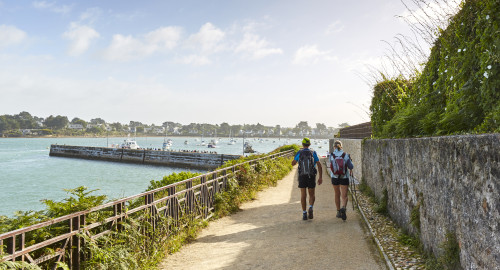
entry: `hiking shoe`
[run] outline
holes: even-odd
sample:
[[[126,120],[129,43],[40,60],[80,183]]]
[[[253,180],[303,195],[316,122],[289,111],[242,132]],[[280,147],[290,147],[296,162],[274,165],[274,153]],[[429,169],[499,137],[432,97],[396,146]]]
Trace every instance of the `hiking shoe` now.
[[[342,220],[345,221],[347,217],[346,214],[346,208],[341,208],[341,209],[340,211]]]
[[[341,211],[339,210],[338,209],[336,217],[339,218],[343,217],[341,215]]]
[[[307,214],[308,213],[303,213],[303,218],[301,219],[306,220],[308,219]]]
[[[308,211],[308,217],[309,219],[313,219],[313,209],[311,206]]]

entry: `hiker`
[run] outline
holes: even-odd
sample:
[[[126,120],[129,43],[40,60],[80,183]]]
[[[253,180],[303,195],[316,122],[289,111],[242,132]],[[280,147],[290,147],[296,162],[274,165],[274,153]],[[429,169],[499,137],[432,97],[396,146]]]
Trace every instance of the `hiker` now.
[[[345,221],[347,217],[346,214],[346,208],[348,201],[348,194],[349,178],[347,174],[347,169],[349,169],[349,175],[352,176],[353,174],[352,170],[354,166],[351,159],[349,154],[345,153],[342,149],[342,142],[338,140],[334,142],[334,151],[330,154],[329,158],[330,160],[331,178],[335,196],[335,202],[337,210],[337,214],[336,217],[341,219]]]
[[[292,166],[298,163],[299,179],[298,178],[299,183],[298,187],[300,188],[301,192],[301,202],[303,213],[303,220],[313,219],[313,208],[315,200],[316,175],[319,170],[318,185],[321,185],[323,180],[322,177],[322,168],[316,152],[308,148],[311,144],[310,139],[306,137],[302,141],[303,149],[299,150],[296,155],[292,162]],[[310,210],[306,211],[306,205],[307,193],[309,193],[309,209]],[[315,165],[318,165],[316,170]]]

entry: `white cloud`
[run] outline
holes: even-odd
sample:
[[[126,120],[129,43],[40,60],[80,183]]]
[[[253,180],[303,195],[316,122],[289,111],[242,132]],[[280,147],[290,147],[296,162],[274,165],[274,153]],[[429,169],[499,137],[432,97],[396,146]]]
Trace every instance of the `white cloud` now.
[[[320,51],[317,47],[317,45],[307,45],[298,49],[295,53],[293,61],[292,60],[293,64],[305,65],[310,64],[315,64],[321,61],[333,61],[337,60],[337,57],[333,56],[331,51]]]
[[[240,44],[236,47],[235,52],[238,53],[242,53],[250,56],[255,59],[259,59],[273,54],[281,54],[283,53],[282,49],[278,48],[270,48],[270,43],[264,39],[255,34],[251,33],[245,33],[243,39]]]
[[[203,25],[200,29],[198,33],[192,35],[188,38],[187,43],[188,47],[201,48],[202,53],[214,53],[219,51],[224,48],[221,43],[225,37],[225,32],[208,22]]]
[[[181,33],[181,29],[177,27],[165,27],[154,30],[148,33],[141,39],[130,36],[126,36],[119,34],[115,34],[109,47],[104,52],[104,58],[113,61],[125,61],[144,58],[151,55],[156,52],[169,50],[174,48],[177,44],[180,38]]]
[[[70,12],[72,8],[72,6],[65,5],[59,6],[54,2],[40,1],[34,1],[32,4],[34,5],[32,6],[38,9],[45,9],[55,13],[66,14]]]
[[[25,32],[19,29],[14,26],[2,25],[0,25],[0,48],[5,47],[12,45],[18,44],[24,40],[26,39],[27,35]]]
[[[345,26],[338,20],[334,22],[327,27],[326,32],[327,35],[332,34],[338,33],[342,31],[343,30]]]
[[[85,21],[86,21],[90,24],[93,24],[102,13],[102,10],[99,8],[95,7],[93,8],[88,8],[85,12],[81,13],[80,18],[80,22]]]
[[[173,49],[177,44],[180,38],[181,34],[181,29],[177,27],[163,27],[150,32],[145,35],[145,42],[152,45],[157,47],[157,49]]]
[[[191,55],[184,57],[177,62],[179,62],[185,64],[199,66],[210,64],[211,62],[206,56],[194,55]]]
[[[71,41],[70,45],[68,49],[68,54],[74,56],[79,55],[87,51],[92,41],[100,36],[99,33],[92,28],[88,26],[84,25],[79,25],[75,23],[71,23],[69,30],[63,33],[63,37]]]

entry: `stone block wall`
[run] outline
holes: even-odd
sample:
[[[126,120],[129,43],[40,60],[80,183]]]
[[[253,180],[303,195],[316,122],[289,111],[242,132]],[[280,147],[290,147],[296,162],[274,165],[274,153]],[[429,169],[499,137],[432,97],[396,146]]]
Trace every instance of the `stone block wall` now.
[[[449,136],[409,139],[367,140],[362,143],[363,179],[372,189],[378,198],[381,198],[384,190],[388,191],[388,213],[402,227],[413,233],[419,232],[420,238],[426,249],[439,256],[441,252],[440,246],[445,240],[445,233],[450,232],[455,234],[459,243],[461,264],[464,269],[500,269],[500,134],[486,134],[480,135]],[[410,217],[412,213],[420,223],[412,222]]]

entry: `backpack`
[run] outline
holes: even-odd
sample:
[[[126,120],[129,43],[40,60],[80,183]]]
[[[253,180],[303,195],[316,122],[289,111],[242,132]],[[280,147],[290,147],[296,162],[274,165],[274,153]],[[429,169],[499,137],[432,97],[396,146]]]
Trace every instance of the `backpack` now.
[[[299,176],[304,176],[306,175],[310,177],[316,175],[315,163],[314,160],[313,151],[309,150],[301,150],[298,163],[299,163],[298,169],[299,171]]]
[[[344,158],[346,154],[345,155],[345,152],[341,154],[343,155],[337,156],[332,153],[333,159],[333,161],[331,161],[331,169],[334,175],[339,176],[337,177],[344,176],[346,173],[346,166]]]

